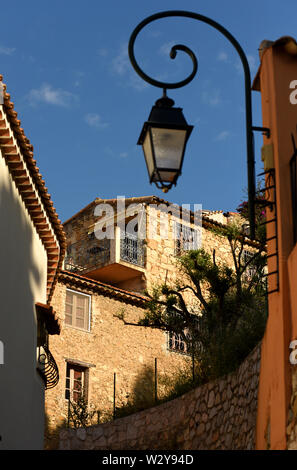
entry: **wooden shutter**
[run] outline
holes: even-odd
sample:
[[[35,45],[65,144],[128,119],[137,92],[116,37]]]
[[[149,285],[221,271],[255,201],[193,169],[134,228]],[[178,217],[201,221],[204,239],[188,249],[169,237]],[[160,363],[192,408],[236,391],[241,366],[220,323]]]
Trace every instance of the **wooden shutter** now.
[[[66,298],[65,317],[65,323],[69,325],[72,325],[73,323],[73,293],[69,291],[66,291]]]
[[[89,315],[90,301],[90,297],[86,295],[66,290],[66,295],[65,318],[65,323],[82,329],[89,330]]]

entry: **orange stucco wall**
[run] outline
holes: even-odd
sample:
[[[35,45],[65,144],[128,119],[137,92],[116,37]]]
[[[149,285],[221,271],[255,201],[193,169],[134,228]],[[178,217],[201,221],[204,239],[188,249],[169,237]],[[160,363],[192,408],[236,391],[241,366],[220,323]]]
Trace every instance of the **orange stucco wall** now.
[[[262,347],[261,365],[258,404],[256,443],[256,449],[287,449],[286,430],[288,419],[288,411],[291,394],[291,366],[289,360],[289,346],[291,339],[297,339],[297,292],[290,291],[289,274],[292,280],[297,278],[297,257],[296,246],[291,256],[290,254],[294,247],[293,237],[290,168],[290,159],[293,153],[291,133],[296,134],[297,114],[297,106],[292,105],[289,98],[292,91],[289,86],[292,80],[297,80],[297,56],[289,53],[285,42],[277,41],[265,50],[262,55],[259,76],[262,101],[263,127],[269,128],[271,132],[270,138],[264,137],[264,146],[273,143],[273,148],[276,188],[276,212],[267,210],[267,218],[271,218],[277,214],[277,229],[279,260],[279,291],[269,294],[268,298],[269,306],[269,317]],[[273,257],[268,259],[268,268],[270,273],[275,267],[275,261]],[[275,247],[272,243],[268,244],[268,255],[272,253]],[[272,235],[273,224],[268,224],[268,237]],[[275,288],[275,281],[270,280],[269,289]]]
[[[292,251],[289,256],[288,261],[288,266],[289,284],[290,290],[291,312],[291,320],[292,318],[291,327],[291,340],[297,339],[297,245],[295,245]]]

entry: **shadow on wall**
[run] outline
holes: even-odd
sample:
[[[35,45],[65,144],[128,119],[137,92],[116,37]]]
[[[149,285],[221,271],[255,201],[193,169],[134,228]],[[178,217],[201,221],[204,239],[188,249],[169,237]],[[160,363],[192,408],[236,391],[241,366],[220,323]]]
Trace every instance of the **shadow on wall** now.
[[[144,366],[136,377],[132,387],[132,391],[126,396],[128,399],[126,404],[116,407],[116,414],[115,418],[119,418],[130,415],[136,412],[141,411],[156,405],[155,396],[155,375],[154,368],[150,366]],[[51,416],[51,422],[54,417],[57,423],[55,427],[51,425],[48,413],[46,411],[45,418],[45,450],[53,450],[58,449],[59,443],[59,435],[61,430],[68,428],[68,424],[66,419],[59,420],[59,418]],[[113,422],[113,413],[111,409],[106,415],[101,416],[101,423],[109,422]],[[90,402],[89,404],[89,410],[95,408]],[[93,425],[97,424],[95,415],[93,421]],[[74,427],[70,420],[70,428]]]
[[[116,408],[116,418],[124,417],[138,411],[140,411],[155,405],[156,404],[155,397],[155,375],[154,368],[150,366],[144,366],[143,368],[136,377],[132,387],[132,390],[127,397],[128,397],[127,404],[120,407]]]
[[[118,419],[146,409],[150,408],[179,396],[192,389],[195,385],[192,380],[190,367],[181,371],[176,371],[176,374],[167,377],[164,373],[158,375],[157,386],[155,389],[155,371],[154,367],[145,365],[137,374],[133,383],[129,394],[125,394],[125,381],[123,377],[122,387],[122,391],[128,402],[116,407],[115,419]],[[58,449],[60,431],[68,428],[67,418],[62,419],[57,416],[51,416],[51,419],[46,411],[45,432],[45,445],[47,450],[51,450]],[[92,417],[90,425],[94,425],[113,422],[113,412],[112,408],[107,413],[103,413],[99,410],[100,421],[97,421],[97,413]],[[90,411],[97,408],[94,404],[90,403],[88,408]],[[118,405],[122,398],[116,393],[116,402]],[[69,427],[74,428],[73,424],[70,419]],[[57,424],[54,426],[50,423],[54,420]],[[82,422],[81,426],[85,427]]]
[[[38,237],[33,234],[29,217],[0,154],[0,219],[1,223],[0,238],[0,339],[4,345],[4,364],[0,366],[0,436],[0,449],[34,449],[43,447],[43,438],[40,434],[40,423],[43,418],[43,387],[36,374],[36,346],[37,334],[34,305],[36,301],[45,301],[45,282],[44,275],[38,266],[42,266],[43,259],[46,255]]]
[[[57,450],[59,447],[59,435],[61,430],[66,429],[68,428],[67,421],[64,417],[58,424],[54,428],[50,422],[49,416],[47,411],[45,411],[45,450]]]

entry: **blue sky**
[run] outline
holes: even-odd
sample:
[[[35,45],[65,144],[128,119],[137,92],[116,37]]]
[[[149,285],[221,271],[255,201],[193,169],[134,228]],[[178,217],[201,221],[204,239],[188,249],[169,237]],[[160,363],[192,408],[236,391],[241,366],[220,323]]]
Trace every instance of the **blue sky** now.
[[[0,69],[26,134],[34,146],[34,154],[60,217],[64,221],[97,197],[110,198],[122,195],[129,197],[155,194],[164,197],[163,193],[149,183],[141,147],[136,144],[143,122],[147,120],[152,104],[161,96],[161,90],[148,85],[137,76],[129,62],[127,48],[130,35],[136,25],[146,17],[160,11],[176,9],[194,11],[209,17],[220,23],[236,37],[248,57],[253,79],[259,65],[258,46],[263,39],[274,40],[284,35],[296,36],[296,22],[297,6],[295,0],[280,2],[275,0],[249,1],[220,0],[196,1],[117,1],[101,2],[97,0],[44,2],[30,0],[5,3],[5,21],[1,22],[0,43]],[[244,196],[246,185],[245,120],[243,75],[237,53],[224,37],[209,26],[193,20],[177,18],[157,21],[143,30],[136,43],[136,58],[146,72],[155,78],[169,81],[182,80],[191,69],[190,60],[181,52],[173,62],[167,54],[172,44],[182,43],[194,50],[199,62],[199,70],[195,79],[186,87],[167,92],[183,110],[188,123],[195,126],[187,147],[182,175],[177,184],[165,197],[174,203],[197,204],[201,203],[204,209],[221,210],[234,210]],[[253,92],[253,125],[262,125],[260,93]],[[261,171],[260,151],[262,140],[261,135],[256,137],[256,150],[257,172]]]

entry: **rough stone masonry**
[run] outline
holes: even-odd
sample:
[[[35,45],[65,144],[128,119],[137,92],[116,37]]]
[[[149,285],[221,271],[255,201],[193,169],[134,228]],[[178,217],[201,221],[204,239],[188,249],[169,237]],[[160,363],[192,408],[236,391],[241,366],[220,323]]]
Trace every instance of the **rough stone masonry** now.
[[[249,355],[236,371],[215,381],[199,387],[178,398],[163,404],[105,424],[84,428],[63,430],[60,434],[60,449],[71,449],[122,450],[158,450],[186,449],[209,450],[215,449],[226,450],[250,450],[254,449],[257,408],[257,398],[260,364],[261,343]]]

